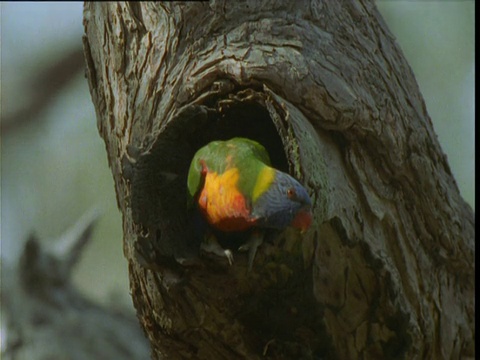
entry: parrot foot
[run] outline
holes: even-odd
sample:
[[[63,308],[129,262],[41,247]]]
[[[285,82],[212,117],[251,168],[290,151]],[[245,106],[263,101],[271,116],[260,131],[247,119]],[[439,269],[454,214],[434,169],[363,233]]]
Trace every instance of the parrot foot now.
[[[240,246],[238,250],[241,251],[248,251],[248,270],[250,271],[252,268],[256,253],[259,246],[263,243],[263,239],[264,235],[263,232],[259,231],[254,231],[246,243]]]
[[[223,251],[223,255],[226,256],[230,266],[232,266],[234,261],[233,255],[232,251],[228,249],[224,249]]]
[[[228,261],[230,266],[232,266],[234,261],[233,254],[231,250],[222,248],[214,236],[208,236],[201,244],[201,250],[206,251],[204,252],[212,253],[221,257],[226,257]]]

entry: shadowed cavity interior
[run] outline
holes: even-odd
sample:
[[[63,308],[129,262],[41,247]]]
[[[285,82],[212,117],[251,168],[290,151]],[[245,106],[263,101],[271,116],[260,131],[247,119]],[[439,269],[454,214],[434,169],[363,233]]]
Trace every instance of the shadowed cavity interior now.
[[[288,164],[281,139],[267,110],[257,103],[240,102],[231,106],[221,112],[200,106],[184,112],[171,122],[159,136],[149,153],[141,157],[137,162],[137,171],[132,186],[132,208],[135,220],[155,234],[156,249],[161,255],[168,256],[182,257],[187,253],[198,250],[198,244],[192,244],[192,230],[187,217],[186,201],[187,197],[187,176],[191,160],[198,149],[214,140],[225,140],[235,137],[245,137],[258,141],[267,149],[274,167],[288,173]]]

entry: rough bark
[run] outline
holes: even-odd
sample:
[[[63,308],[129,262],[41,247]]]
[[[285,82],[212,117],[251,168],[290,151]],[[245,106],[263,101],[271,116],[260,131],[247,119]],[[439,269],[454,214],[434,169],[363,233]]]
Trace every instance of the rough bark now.
[[[90,89],[115,182],[118,205],[123,214],[124,251],[129,263],[130,283],[137,314],[151,342],[153,357],[179,359],[339,358],[457,358],[474,356],[474,217],[471,208],[463,201],[434,131],[412,71],[372,1],[251,1],[236,2],[214,1],[199,3],[86,3],[84,14],[85,32],[84,45]],[[212,139],[239,135],[256,139],[266,145],[276,166],[293,174],[307,186],[314,200],[314,225],[303,237],[290,231],[272,236],[260,249],[252,273],[246,273],[246,257],[238,253],[232,268],[224,260],[199,254],[185,213],[186,171],[195,150]]]

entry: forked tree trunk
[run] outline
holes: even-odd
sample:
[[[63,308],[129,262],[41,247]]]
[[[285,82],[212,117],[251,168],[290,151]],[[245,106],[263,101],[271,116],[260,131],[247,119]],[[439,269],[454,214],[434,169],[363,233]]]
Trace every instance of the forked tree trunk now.
[[[372,1],[251,1],[236,2],[86,3],[84,44],[90,90],[115,183],[118,205],[123,215],[124,251],[129,263],[131,291],[138,316],[152,345],[154,358],[235,359],[401,358],[414,359],[455,359],[474,356],[474,214],[459,194],[458,188],[434,131],[412,71]],[[251,273],[246,272],[246,255],[235,253],[235,263],[230,268],[224,259],[199,254],[186,213],[186,172],[195,150],[213,139],[225,139],[235,136],[250,137],[265,145],[277,167],[293,174],[307,187],[314,201],[314,225],[303,237],[292,231],[272,237],[261,246]]]

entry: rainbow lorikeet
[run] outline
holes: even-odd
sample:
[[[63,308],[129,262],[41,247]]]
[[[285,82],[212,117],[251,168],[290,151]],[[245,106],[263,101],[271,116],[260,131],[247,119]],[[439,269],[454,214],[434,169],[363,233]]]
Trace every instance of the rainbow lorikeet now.
[[[213,230],[227,233],[244,231],[250,233],[250,239],[238,250],[249,250],[249,269],[252,266],[257,247],[262,244],[265,229],[283,229],[289,226],[305,231],[312,223],[311,201],[305,188],[290,175],[271,167],[269,156],[265,148],[257,142],[249,139],[236,137],[227,141],[213,141],[197,151],[191,163],[188,175],[188,207],[192,209],[196,208],[203,218]],[[227,256],[230,264],[234,261],[230,250],[224,250],[214,238],[210,237],[209,241],[203,241],[201,246],[204,250]]]

